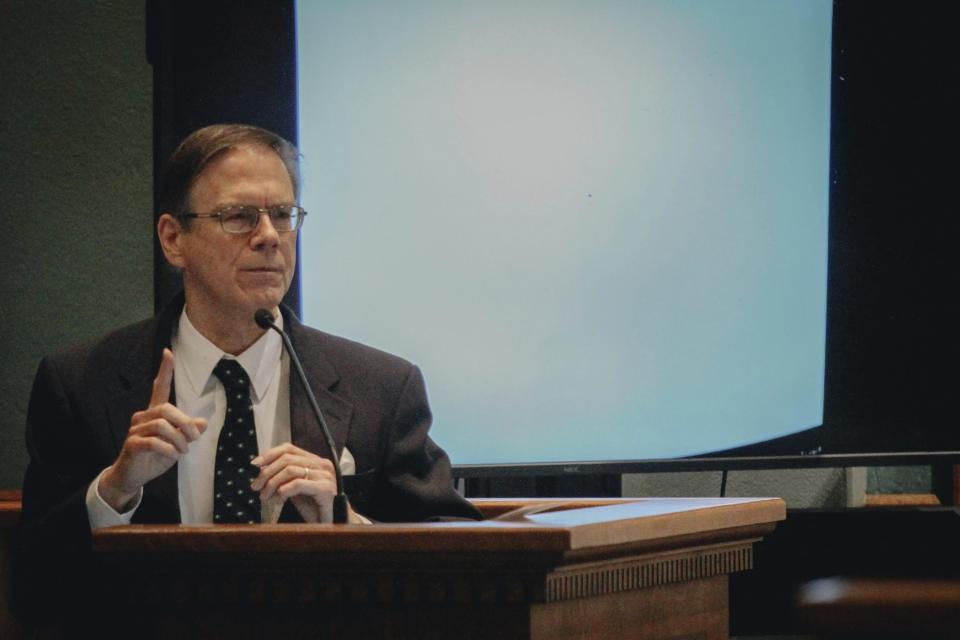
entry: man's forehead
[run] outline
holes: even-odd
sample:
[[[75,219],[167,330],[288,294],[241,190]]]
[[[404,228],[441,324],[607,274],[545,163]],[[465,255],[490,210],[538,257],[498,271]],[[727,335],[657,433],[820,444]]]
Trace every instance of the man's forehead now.
[[[191,203],[198,197],[214,200],[217,206],[226,206],[234,204],[254,204],[264,196],[264,189],[270,191],[269,197],[283,203],[293,203],[293,186],[289,174],[278,153],[268,146],[253,144],[242,144],[225,149],[212,158],[194,180],[189,192],[189,199]]]
[[[272,148],[264,145],[245,143],[226,148],[213,155],[197,176],[197,180],[211,171],[230,172],[241,172],[248,169],[253,162],[274,160],[282,166],[282,161],[278,153]]]

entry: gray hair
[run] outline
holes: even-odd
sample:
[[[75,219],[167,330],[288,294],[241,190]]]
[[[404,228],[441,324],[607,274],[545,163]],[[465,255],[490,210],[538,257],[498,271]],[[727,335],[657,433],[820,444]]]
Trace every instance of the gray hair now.
[[[250,125],[232,124],[218,124],[204,127],[194,132],[181,142],[169,159],[162,177],[158,201],[159,213],[169,213],[178,217],[187,211],[189,194],[196,180],[210,162],[221,154],[239,146],[260,146],[273,149],[284,164],[291,181],[297,203],[300,197],[300,155],[295,146],[281,136],[262,128]],[[189,228],[189,219],[180,218],[185,227]]]

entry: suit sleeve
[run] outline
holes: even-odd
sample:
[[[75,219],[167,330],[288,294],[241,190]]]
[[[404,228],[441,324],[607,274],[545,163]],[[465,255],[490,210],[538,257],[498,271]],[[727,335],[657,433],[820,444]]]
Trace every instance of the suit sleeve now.
[[[26,430],[26,442],[30,459],[24,480],[23,495],[22,530],[25,551],[34,547],[48,551],[81,551],[90,549],[90,530],[85,501],[86,490],[98,471],[93,461],[101,457],[93,454],[90,440],[84,437],[85,429],[79,424],[60,375],[52,363],[46,358],[40,365],[33,385],[28,408]]]
[[[384,460],[384,469],[380,479],[382,499],[377,500],[370,515],[377,520],[390,521],[419,521],[435,519],[481,519],[480,513],[454,490],[449,457],[428,435],[432,419],[423,378],[418,367],[411,366],[392,416]]]
[[[98,472],[97,464],[103,458],[83,424],[61,372],[49,358],[40,364],[32,389],[27,413],[26,440],[30,459],[24,480],[20,534],[20,556],[14,572],[15,583],[13,605],[23,619],[47,623],[51,617],[50,602],[60,602],[56,615],[72,616],[87,609],[87,597],[93,597],[89,585],[90,576],[96,573],[94,555],[91,551],[91,535],[85,500],[86,489]],[[85,392],[77,387],[77,395]]]

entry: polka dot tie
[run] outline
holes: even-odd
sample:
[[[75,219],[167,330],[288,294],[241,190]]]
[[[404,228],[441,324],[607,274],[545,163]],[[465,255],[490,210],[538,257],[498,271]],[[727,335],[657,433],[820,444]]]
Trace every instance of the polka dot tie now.
[[[258,455],[258,449],[252,404],[249,389],[250,381],[242,366],[237,361],[224,358],[220,360],[214,369],[214,373],[224,386],[227,401],[224,424],[219,436],[216,456],[214,486],[214,523],[259,523],[261,519],[261,506],[258,493],[250,489],[250,482],[260,471],[249,462]]]

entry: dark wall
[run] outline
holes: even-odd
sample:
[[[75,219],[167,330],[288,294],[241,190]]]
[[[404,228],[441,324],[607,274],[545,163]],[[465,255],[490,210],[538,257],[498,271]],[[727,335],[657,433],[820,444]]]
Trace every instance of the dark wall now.
[[[960,333],[957,315],[958,258],[955,194],[956,137],[953,132],[960,106],[955,88],[959,48],[950,3],[837,2],[834,28],[835,42],[844,43],[834,53],[831,227],[826,415],[831,451],[960,449],[960,431],[955,428],[956,373],[953,357]]]
[[[62,0],[40,3],[29,0],[4,0],[0,5],[0,210],[3,226],[0,254],[0,315],[6,329],[0,342],[0,488],[19,487],[26,464],[23,434],[28,396],[34,373],[42,355],[81,338],[152,314],[152,239],[151,70],[145,58],[144,3],[127,0]]]

